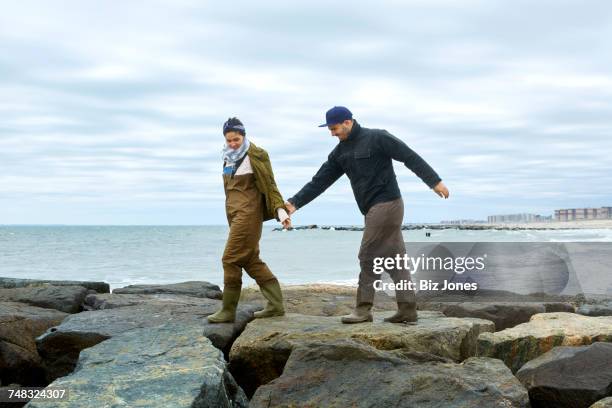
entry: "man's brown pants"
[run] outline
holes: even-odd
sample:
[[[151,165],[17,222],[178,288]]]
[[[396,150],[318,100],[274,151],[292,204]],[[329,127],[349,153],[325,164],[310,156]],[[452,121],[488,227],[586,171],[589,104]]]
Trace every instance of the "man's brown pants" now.
[[[404,241],[401,230],[404,212],[404,205],[401,197],[395,200],[376,204],[370,208],[365,217],[365,227],[358,256],[360,265],[359,283],[356,302],[357,306],[364,304],[373,304],[375,290],[373,285],[376,280],[382,279],[380,275],[373,272],[373,266],[374,258],[381,257],[390,257],[395,258],[398,253],[402,258],[406,252]],[[394,283],[411,280],[409,270],[402,268],[394,268],[388,271]],[[398,303],[408,302],[415,302],[415,294],[413,290],[403,289],[405,290],[396,290],[396,299]]]

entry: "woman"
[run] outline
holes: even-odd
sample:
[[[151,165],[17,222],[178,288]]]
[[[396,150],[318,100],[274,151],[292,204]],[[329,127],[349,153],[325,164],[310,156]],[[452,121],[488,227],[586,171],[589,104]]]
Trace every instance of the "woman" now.
[[[224,272],[224,284],[222,309],[207,317],[210,323],[233,322],[241,292],[243,268],[255,280],[268,303],[263,310],[254,313],[256,318],[261,318],[285,315],[279,282],[259,256],[259,242],[264,221],[274,218],[281,222],[284,228],[291,228],[291,222],[284,206],[284,201],[276,185],[269,157],[266,151],[256,146],[247,139],[245,129],[241,121],[236,118],[231,118],[222,125],[226,143],[223,150],[223,179],[226,198],[226,213],[230,230],[222,260]]]

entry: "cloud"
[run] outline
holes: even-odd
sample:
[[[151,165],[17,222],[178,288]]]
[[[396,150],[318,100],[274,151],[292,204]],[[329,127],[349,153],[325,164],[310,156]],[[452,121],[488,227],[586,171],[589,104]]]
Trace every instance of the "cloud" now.
[[[160,224],[187,223],[221,224],[225,222],[219,156],[223,141],[219,127],[228,116],[238,115],[246,124],[249,138],[269,151],[280,189],[288,198],[311,178],[336,143],[326,130],[317,128],[327,108],[341,103],[350,107],[363,126],[385,128],[406,142],[437,170],[451,190],[452,200],[442,201],[401,164],[394,165],[406,201],[406,222],[479,217],[506,212],[542,212],[548,214],[560,207],[612,205],[610,182],[612,78],[609,72],[612,6],[603,1],[580,2],[570,1],[513,2],[385,1],[367,7],[346,2],[230,2],[160,1],[148,2],[23,1],[4,6],[0,21],[0,183],[0,223],[137,223]],[[323,196],[296,214],[296,223],[362,223],[345,176]]]

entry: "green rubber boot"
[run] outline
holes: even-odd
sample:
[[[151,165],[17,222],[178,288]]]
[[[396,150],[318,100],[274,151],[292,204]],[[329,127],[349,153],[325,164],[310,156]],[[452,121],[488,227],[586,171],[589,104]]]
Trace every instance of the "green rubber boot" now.
[[[241,290],[240,288],[224,288],[222,302],[222,309],[211,315],[207,317],[208,321],[211,323],[215,323],[234,322],[236,313],[237,305],[239,301]]]
[[[283,299],[281,290],[278,280],[273,281],[265,284],[260,287],[261,292],[268,301],[267,305],[265,307],[262,311],[255,312],[254,315],[255,318],[264,318],[276,316],[283,316],[285,313],[283,305]]]

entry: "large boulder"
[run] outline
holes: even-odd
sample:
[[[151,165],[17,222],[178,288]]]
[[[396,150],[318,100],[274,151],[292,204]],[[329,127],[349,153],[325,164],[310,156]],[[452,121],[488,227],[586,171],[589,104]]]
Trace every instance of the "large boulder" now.
[[[476,291],[450,291],[446,290],[430,291],[419,291],[417,295],[417,300],[419,304],[426,305],[429,303],[454,302],[468,302],[487,303],[510,302],[564,303],[570,303],[575,304],[584,302],[585,298],[584,294],[572,295],[566,295],[550,293],[537,292],[526,294],[521,294],[510,291],[480,288]]]
[[[20,383],[26,385],[38,385],[45,384],[45,370],[36,347],[35,338],[51,327],[58,325],[68,314],[55,310],[36,307],[20,303],[6,302],[0,302],[0,384]]]
[[[162,307],[165,305],[178,306],[182,305],[187,306],[201,306],[206,307],[220,304],[217,300],[213,300],[209,298],[201,298],[184,295],[170,294],[128,294],[106,293],[103,294],[93,293],[87,295],[83,305],[84,309],[90,311],[94,310],[113,309],[138,305],[148,305],[153,308]]]
[[[87,289],[81,286],[73,286],[69,285],[63,286],[41,285],[43,286],[32,286],[20,287],[9,289],[0,289],[0,301],[8,301],[24,303],[39,307],[53,309],[68,313],[76,313],[82,310],[82,305],[88,292]]]
[[[196,407],[206,408],[211,407],[247,407],[248,402],[243,392],[238,386],[227,369],[222,353],[205,337],[198,326],[175,325],[171,323],[164,325],[133,330],[114,337],[82,352],[76,370],[71,374],[56,380],[48,387],[68,389],[68,399],[52,403],[54,407],[69,408],[114,406],[119,407]],[[47,408],[49,403],[32,401],[25,406],[29,408]]]
[[[73,370],[81,350],[95,345],[104,340],[131,330],[155,326],[168,322],[179,322],[184,325],[198,327],[201,332],[212,341],[213,345],[227,354],[233,341],[253,317],[253,313],[261,307],[248,304],[240,304],[235,323],[209,324],[206,317],[220,308],[221,302],[213,299],[171,295],[102,295],[111,298],[111,304],[118,307],[84,312],[70,316],[59,325],[48,330],[36,340],[40,356],[44,359],[50,376],[49,381],[67,374]]]
[[[470,358],[459,364],[437,356],[404,350],[381,351],[371,346],[352,341],[340,340],[327,343],[318,342],[300,345],[293,350],[280,377],[258,388],[250,403],[250,408],[269,407],[407,407],[509,407],[529,407],[529,398],[525,389],[500,360],[486,358]]]
[[[48,285],[55,286],[79,286],[84,287],[89,290],[92,290],[99,293],[110,293],[110,287],[108,283],[97,281],[84,281],[62,280],[47,280],[0,277],[0,288],[14,288],[25,287],[48,286]]]
[[[353,311],[355,304],[356,292],[357,288],[351,286],[327,284],[306,284],[302,285],[290,285],[282,287],[285,309],[287,313],[294,313],[306,315],[325,316],[339,316],[349,314]],[[373,311],[393,310],[397,309],[396,301],[384,292],[378,291],[376,293]],[[266,302],[257,286],[252,286],[242,289],[241,300],[263,304]]]
[[[612,316],[612,301],[606,301],[608,302],[596,303],[587,303],[582,305],[577,309],[576,313],[578,313],[587,316]]]
[[[461,302],[459,303],[442,303],[439,308],[446,316],[457,317],[471,317],[480,318],[493,321],[495,324],[496,331],[507,329],[522,323],[528,322],[533,315],[541,313],[554,312],[574,312],[574,306],[568,303],[558,302],[543,303],[533,302],[504,302],[490,303],[468,302]]]
[[[587,346],[569,347],[557,347],[537,358],[528,362],[515,375],[528,390],[531,401],[536,406],[547,406],[562,408],[586,408],[597,401],[612,394],[612,343],[597,342]]]
[[[482,333],[478,339],[478,355],[502,359],[514,373],[527,362],[549,351],[556,346],[576,346],[587,345],[597,341],[612,342],[612,317],[589,317],[576,314],[559,312],[533,315],[529,322],[521,324],[512,328],[494,333]]]
[[[612,397],[608,397],[598,401],[589,407],[590,408],[612,408]]]
[[[149,284],[131,285],[121,288],[114,289],[112,293],[119,294],[172,294],[185,295],[203,298],[220,299],[222,298],[222,294],[221,289],[217,285],[204,281],[189,281],[171,284]]]
[[[476,339],[480,333],[494,331],[494,326],[492,322],[480,319],[447,317],[438,312],[425,312],[419,312],[419,320],[417,325],[395,324],[382,322],[382,318],[391,315],[392,311],[375,314],[375,322],[350,325],[342,324],[338,317],[323,317],[294,314],[265,319],[258,319],[250,323],[233,344],[229,355],[230,361],[230,369],[247,394],[251,395],[258,386],[267,383],[280,375],[291,352],[298,345],[316,340],[327,342],[347,338],[358,339],[378,349],[387,350],[406,348],[411,350],[430,353],[457,361],[461,361],[476,354]]]

